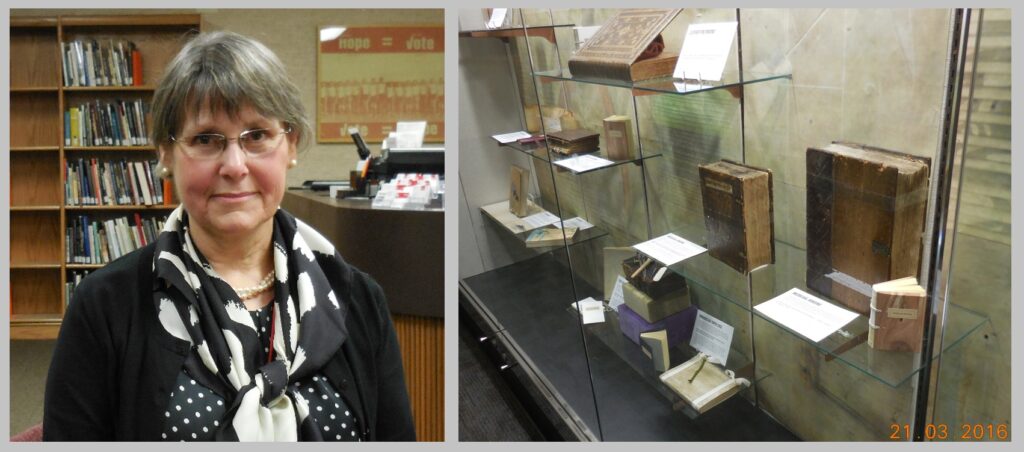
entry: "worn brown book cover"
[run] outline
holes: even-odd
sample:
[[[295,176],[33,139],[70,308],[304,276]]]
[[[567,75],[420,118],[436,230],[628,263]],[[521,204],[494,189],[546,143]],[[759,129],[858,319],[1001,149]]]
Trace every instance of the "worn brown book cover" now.
[[[686,362],[667,371],[659,376],[661,381],[680,397],[692,408],[699,413],[704,413],[731,397],[749,384],[748,380],[741,378],[736,378],[728,373],[718,365],[709,361],[702,364],[702,355],[697,355]]]
[[[631,69],[638,61],[643,53],[659,34],[676,16],[682,10],[678,9],[627,9],[616,16],[598,30],[569,61],[568,65],[573,77],[603,79],[629,82],[671,75],[675,65],[676,55],[667,55],[658,62],[649,63],[638,69],[635,75]],[[668,65],[667,59],[671,59],[671,66]],[[658,59],[661,55],[652,58]]]
[[[724,160],[699,166],[699,172],[709,254],[744,274],[758,267],[774,262],[772,172],[768,170]]]
[[[624,115],[613,115],[603,119],[604,129],[604,139],[607,158],[611,160],[631,160],[636,158],[636,147],[631,117]]]
[[[599,134],[595,132],[585,129],[571,129],[554,132],[551,132],[546,135],[547,142],[551,151],[563,154],[572,154],[590,152],[598,150],[600,142]]]
[[[529,185],[530,170],[512,164],[510,174],[510,183],[509,206],[510,211],[518,217],[524,217],[528,215],[528,198],[527,194]]]
[[[678,59],[678,54],[674,53],[663,53],[655,57],[634,62],[630,67],[630,81],[640,81],[672,76]]]
[[[870,309],[868,344],[872,349],[891,351],[903,351],[918,352],[921,348],[926,317],[926,292],[914,276],[873,285]]]
[[[863,315],[868,315],[872,284],[917,275],[921,259],[922,239],[927,201],[930,159],[851,143],[834,143],[822,148],[808,148],[806,155],[807,179],[807,286]]]

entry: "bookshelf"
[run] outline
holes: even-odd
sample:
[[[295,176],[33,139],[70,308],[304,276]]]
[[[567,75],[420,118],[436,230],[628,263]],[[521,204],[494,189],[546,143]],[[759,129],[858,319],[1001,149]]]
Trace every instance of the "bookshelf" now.
[[[64,143],[64,111],[72,105],[86,102],[142,99],[149,106],[155,85],[163,70],[191,34],[201,29],[201,16],[197,14],[172,15],[63,16],[10,19],[10,187],[11,339],[56,339],[67,302],[64,286],[75,271],[94,270],[103,265],[67,263],[65,255],[65,230],[75,217],[83,215],[100,220],[137,214],[145,218],[165,216],[175,205],[139,206],[69,206],[65,199],[64,180],[64,159],[84,159],[143,161],[155,159],[155,146],[110,146],[70,147]],[[142,56],[142,86],[64,87],[61,44],[78,39],[123,40],[134,42]]]

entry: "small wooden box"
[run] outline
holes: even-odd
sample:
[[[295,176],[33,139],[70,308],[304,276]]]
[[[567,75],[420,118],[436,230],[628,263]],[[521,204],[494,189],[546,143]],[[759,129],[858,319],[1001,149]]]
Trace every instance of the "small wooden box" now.
[[[742,273],[746,273],[758,267],[774,262],[772,183],[772,172],[768,170],[724,160],[699,166],[700,182],[705,222],[708,233],[708,247],[710,255]]]
[[[655,299],[642,292],[631,284],[623,284],[624,303],[649,323],[654,323],[690,307],[690,299],[688,289],[685,285],[682,289],[664,295]]]

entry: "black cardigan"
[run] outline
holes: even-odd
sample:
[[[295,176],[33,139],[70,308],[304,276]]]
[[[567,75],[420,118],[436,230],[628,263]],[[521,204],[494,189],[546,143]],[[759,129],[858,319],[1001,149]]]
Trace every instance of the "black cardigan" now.
[[[46,383],[43,430],[44,440],[101,440],[159,441],[172,387],[190,349],[190,343],[172,336],[161,326],[153,300],[152,260],[155,246],[151,244],[107,265],[83,280],[77,288],[63,320]],[[349,300],[346,322],[349,336],[337,353],[324,367],[323,373],[352,405],[362,423],[366,439],[382,441],[416,440],[397,339],[382,290],[372,278],[346,263],[341,274],[327,274],[328,279],[342,300]]]

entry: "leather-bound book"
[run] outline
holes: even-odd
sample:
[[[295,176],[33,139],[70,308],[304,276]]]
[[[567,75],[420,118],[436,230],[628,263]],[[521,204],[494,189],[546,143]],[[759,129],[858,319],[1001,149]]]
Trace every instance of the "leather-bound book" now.
[[[568,65],[573,77],[630,82],[662,77],[672,75],[678,55],[673,53],[663,52],[664,42],[658,38],[660,33],[676,16],[682,10],[678,9],[626,9],[600,28],[580,49],[569,61]]]
[[[918,275],[922,249],[922,239],[928,195],[929,159],[851,143],[834,143],[822,148],[808,148],[806,155],[807,181],[807,286],[863,315],[868,315],[872,284]]]
[[[564,154],[571,154],[592,152],[599,150],[600,139],[598,133],[584,129],[571,129],[554,132],[551,132],[546,135],[547,142],[550,150],[557,153]]]
[[[873,285],[869,323],[868,345],[876,350],[917,352],[921,350],[926,316],[926,291],[918,283],[916,278],[908,277]]]
[[[724,160],[699,166],[699,172],[709,254],[733,268],[743,273],[774,262],[772,182],[772,173],[768,170]]]

